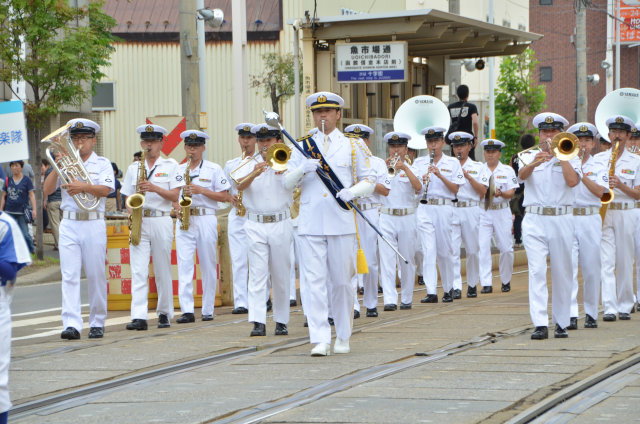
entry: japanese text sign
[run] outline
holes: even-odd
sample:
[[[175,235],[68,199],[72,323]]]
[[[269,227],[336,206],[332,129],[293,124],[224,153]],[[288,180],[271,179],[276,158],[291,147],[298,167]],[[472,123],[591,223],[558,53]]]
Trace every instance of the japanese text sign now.
[[[5,162],[21,160],[25,160],[29,158],[29,154],[23,104],[19,99],[10,101],[0,102],[0,161]]]
[[[336,61],[338,82],[342,83],[391,82],[405,81],[407,74],[407,42],[384,42],[382,43],[336,43]]]

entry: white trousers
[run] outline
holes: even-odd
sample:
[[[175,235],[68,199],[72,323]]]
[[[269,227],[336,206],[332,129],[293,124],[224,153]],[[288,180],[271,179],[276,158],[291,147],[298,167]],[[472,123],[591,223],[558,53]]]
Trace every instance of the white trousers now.
[[[499,271],[502,284],[510,283],[513,271],[514,253],[511,233],[512,223],[512,216],[510,208],[504,208],[504,209],[481,211],[479,230],[479,260],[480,282],[482,286],[492,286],[492,277],[491,270],[492,266],[491,247],[491,240],[494,234],[497,247],[500,251],[499,262]]]
[[[637,296],[635,298],[636,302],[640,297],[640,226],[637,225],[634,233],[635,247],[636,271],[636,292]],[[640,224],[640,209],[636,209],[636,213],[638,214],[638,218],[636,218]]]
[[[470,207],[455,208],[455,217],[452,228],[452,242],[454,255],[452,259],[453,263],[453,288],[462,290],[461,264],[461,244],[464,240],[466,259],[466,269],[467,283],[469,287],[476,287],[479,280],[479,235],[479,225],[481,209],[477,206]]]
[[[570,317],[578,317],[579,313],[577,298],[578,292],[578,264],[582,272],[583,279],[584,309],[585,313],[597,320],[601,281],[601,267],[600,246],[602,239],[602,221],[599,213],[587,216],[574,216],[574,227],[575,231],[574,235],[572,255],[573,273],[573,280],[571,298],[571,306]]]
[[[415,268],[413,262],[415,251],[416,223],[414,215],[396,216],[381,214],[379,220],[381,232],[410,263],[406,264],[401,260],[397,260],[395,252],[386,242],[379,240],[381,275],[380,279],[383,292],[383,304],[398,304],[398,293],[396,287],[396,264],[398,263],[400,268],[401,290],[400,302],[411,305],[413,296],[413,290],[415,282]]]
[[[605,314],[629,313],[633,305],[633,285],[634,235],[639,216],[635,210],[613,210],[609,208],[606,214],[602,232],[601,259],[602,301]]]
[[[235,212],[235,208],[228,214],[228,238],[232,271],[233,285],[234,307],[248,307],[247,293],[248,277],[248,249],[246,235],[244,228],[246,217],[238,217]]]
[[[355,234],[329,236],[300,235],[299,240],[301,264],[301,282],[305,287],[304,292],[303,303],[308,322],[311,343],[331,343],[331,329],[327,319],[329,315],[329,301],[331,304],[331,310],[335,324],[336,337],[346,341],[351,337],[353,314],[353,289],[351,280],[355,272],[353,256],[355,238]],[[331,296],[330,302],[327,295]]]
[[[0,413],[6,412],[11,408],[11,404],[9,390],[9,368],[11,356],[11,338],[12,332],[10,303],[11,301],[7,286],[0,288]]]
[[[547,309],[548,302],[547,275],[547,257],[549,255],[552,284],[552,320],[565,329],[569,324],[572,281],[572,252],[574,228],[574,217],[570,214],[554,216],[546,216],[530,213],[526,213],[522,225],[524,247],[528,256],[530,313],[534,326],[548,326],[549,320]]]
[[[296,291],[297,287],[296,286],[296,265],[298,262],[296,256],[295,244],[293,240],[295,229],[292,225],[292,241],[290,249],[290,259],[291,263],[290,276],[290,295],[289,293],[290,300],[297,300]]]
[[[157,291],[157,314],[166,314],[170,320],[174,315],[172,278],[171,265],[171,254],[173,238],[173,219],[169,216],[142,218],[141,239],[137,246],[130,245],[130,256],[132,276],[132,295],[131,318],[148,320],[148,299],[149,285],[148,280],[150,257],[153,256],[153,266]]]
[[[64,328],[71,327],[82,332],[83,322],[81,312],[81,272],[83,268],[88,281],[88,291],[90,308],[89,323],[90,327],[104,327],[107,313],[107,285],[105,269],[107,237],[106,232],[106,225],[104,220],[77,221],[67,219],[63,219],[60,224],[59,233],[59,243],[60,263],[62,278],[62,319]]]
[[[378,291],[379,268],[378,253],[378,235],[364,220],[359,214],[357,220],[361,247],[365,254],[369,272],[368,274],[358,274],[357,277],[360,284],[364,290],[363,303],[366,308],[371,309],[377,307],[378,297],[377,299]],[[379,227],[379,212],[377,208],[363,210],[364,214],[374,226]]]
[[[421,242],[423,257],[423,274],[428,294],[436,294],[437,280],[436,257],[444,291],[447,292],[451,290],[453,286],[453,263],[452,258],[454,254],[452,240],[452,231],[451,218],[454,212],[454,208],[449,205],[421,205],[417,208],[418,232]]]
[[[177,224],[175,237],[176,241],[177,259],[179,282],[179,302],[182,313],[194,313],[193,283],[195,271],[194,256],[197,250],[202,279],[202,315],[213,315],[217,283],[217,219],[215,215],[205,215],[203,216],[191,216],[189,230],[183,232]]]
[[[266,307],[265,300],[268,296],[268,282],[270,277],[273,291],[273,313],[275,322],[285,324],[289,322],[289,307],[291,260],[290,247],[293,241],[290,218],[276,223],[259,223],[247,220],[245,224],[245,228],[249,249],[248,253],[249,259],[249,279],[248,292],[249,308],[248,321],[266,324]]]

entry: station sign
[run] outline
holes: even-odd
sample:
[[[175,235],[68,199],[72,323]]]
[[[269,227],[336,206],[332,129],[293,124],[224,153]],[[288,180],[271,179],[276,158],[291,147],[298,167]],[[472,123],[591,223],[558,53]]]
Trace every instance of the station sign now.
[[[339,83],[395,82],[402,82],[407,80],[408,69],[407,42],[383,42],[381,43],[336,43],[336,55],[337,77]]]

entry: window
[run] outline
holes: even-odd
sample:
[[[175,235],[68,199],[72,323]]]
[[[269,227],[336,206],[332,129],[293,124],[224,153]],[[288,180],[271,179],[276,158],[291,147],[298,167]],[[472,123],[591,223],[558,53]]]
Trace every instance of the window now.
[[[540,0],[539,3],[540,5],[545,6],[552,5],[553,3],[553,1],[551,0]]]
[[[109,82],[105,82],[97,83],[95,88],[96,88],[95,94],[92,98],[92,108],[94,111],[115,110],[115,82],[111,81]]]
[[[509,20],[503,19],[502,24],[502,26],[510,28],[511,26],[511,22]]]
[[[540,67],[540,82],[547,82],[552,81],[552,67],[548,66],[546,67]]]

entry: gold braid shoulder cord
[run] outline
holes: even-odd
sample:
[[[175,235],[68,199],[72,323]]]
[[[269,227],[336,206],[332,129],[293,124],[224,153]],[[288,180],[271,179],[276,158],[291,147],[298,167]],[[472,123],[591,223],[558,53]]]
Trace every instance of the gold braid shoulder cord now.
[[[365,254],[361,247],[358,228],[357,221],[357,217],[355,209],[352,209],[354,215],[354,219],[356,231],[357,243],[358,246],[357,251],[357,274],[366,274],[369,272]],[[369,150],[365,145],[366,150],[362,148],[362,144],[357,141],[361,138],[348,137],[351,143],[352,169],[353,178],[354,184],[358,182],[357,178],[356,155],[356,144],[361,148],[367,156],[371,156],[371,152]]]

